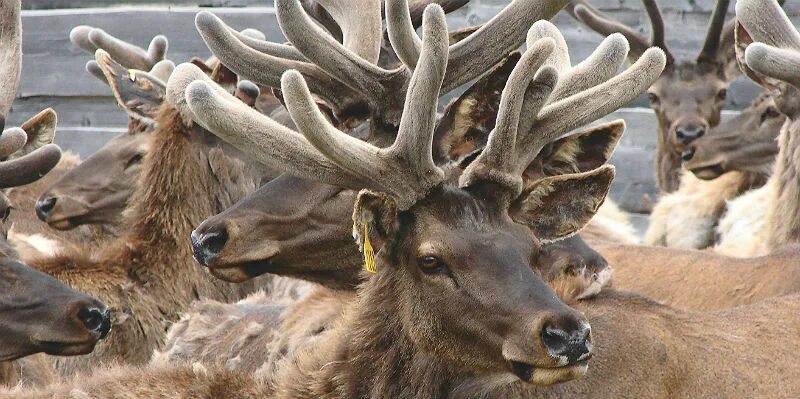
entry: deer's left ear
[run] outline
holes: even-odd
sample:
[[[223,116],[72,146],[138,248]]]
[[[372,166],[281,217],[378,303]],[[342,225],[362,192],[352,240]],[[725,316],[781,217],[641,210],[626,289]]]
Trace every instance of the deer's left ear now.
[[[619,119],[587,128],[580,132],[554,142],[551,152],[542,162],[548,176],[570,173],[591,171],[602,166],[610,159],[626,128],[624,120]],[[565,164],[573,165],[578,169],[574,171],[558,171],[559,165]]]
[[[376,254],[380,251],[384,243],[391,239],[397,231],[397,205],[395,201],[391,196],[381,193],[368,190],[362,190],[357,197],[353,215],[354,228],[353,229],[354,237],[362,252],[367,238]]]
[[[578,232],[592,218],[604,201],[609,190],[615,173],[614,166],[606,165],[588,172],[549,177],[533,182],[526,187],[521,195],[512,206],[510,213],[514,220],[530,227],[539,240],[545,243],[559,240],[570,236]]]

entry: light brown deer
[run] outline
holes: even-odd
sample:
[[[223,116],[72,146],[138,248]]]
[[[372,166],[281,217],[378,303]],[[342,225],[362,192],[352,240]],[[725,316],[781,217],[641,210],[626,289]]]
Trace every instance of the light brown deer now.
[[[545,22],[535,23],[529,35],[528,49],[509,78],[489,145],[461,175],[459,186],[447,182],[445,172],[433,163],[432,148],[436,101],[447,70],[449,50],[443,11],[432,5],[425,12],[420,59],[403,57],[405,69],[413,70],[396,142],[383,150],[335,130],[318,110],[300,71],[284,73],[282,89],[290,112],[302,136],[231,102],[232,97],[212,84],[192,65],[178,66],[168,90],[186,94],[185,106],[197,120],[242,149],[252,153],[279,147],[285,150],[260,155],[261,161],[299,175],[348,188],[372,188],[359,194],[353,219],[360,244],[375,248],[377,273],[360,287],[358,300],[348,305],[342,323],[316,345],[315,358],[297,357],[293,367],[281,371],[278,396],[447,396],[459,373],[513,372],[522,380],[550,384],[583,375],[586,338],[579,322],[538,294],[549,291],[530,270],[530,257],[539,251],[531,230],[542,239],[559,239],[575,233],[598,208],[610,182],[611,168],[543,179],[523,190],[521,175],[545,144],[633,99],[659,76],[666,59],[660,50],[652,49],[620,76],[609,70],[569,69],[565,48],[547,34],[553,25]],[[542,330],[528,321],[544,306],[571,331],[552,335],[576,337],[567,345],[555,345],[571,352],[554,367],[547,352],[559,353],[550,342],[537,343]],[[305,19],[296,1],[277,1],[281,24],[314,33],[295,19]],[[312,44],[320,40],[292,41],[310,59],[322,59]],[[349,53],[328,52],[326,57],[355,67]],[[510,200],[521,195],[515,223],[509,215]],[[392,28],[403,30],[395,34],[416,35],[412,30],[393,26],[390,18],[390,38],[397,50]],[[573,109],[580,104],[581,111],[567,121],[561,117],[564,109]],[[485,321],[493,318],[491,325],[507,325],[500,335]],[[558,72],[545,62],[554,62],[564,75],[557,86]],[[533,337],[517,341],[520,328]],[[469,309],[472,321],[463,324],[463,312]],[[507,303],[511,296],[525,305]],[[495,290],[507,292],[501,296],[487,294]],[[530,15],[512,14],[515,21]],[[432,303],[447,303],[453,306],[428,306]],[[226,278],[248,277],[229,273]],[[478,265],[492,264],[491,271]]]
[[[570,13],[585,25],[599,33],[605,35],[617,32],[626,36],[631,44],[631,58],[635,59],[649,46],[656,46],[667,52],[668,65],[661,77],[648,91],[651,107],[655,111],[658,121],[656,168],[657,185],[663,194],[678,190],[682,154],[692,141],[701,137],[720,122],[720,115],[729,82],[739,75],[733,48],[733,22],[725,23],[725,16],[729,4],[729,0],[717,0],[711,17],[703,47],[696,60],[679,62],[667,51],[664,21],[655,0],[642,0],[651,24],[651,35],[649,39],[627,26],[604,15],[584,0],[574,0],[570,6]]]

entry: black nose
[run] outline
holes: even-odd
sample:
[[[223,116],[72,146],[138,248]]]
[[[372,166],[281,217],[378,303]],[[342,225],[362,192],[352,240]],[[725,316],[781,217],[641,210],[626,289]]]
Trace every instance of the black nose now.
[[[693,157],[695,153],[695,149],[693,148],[689,148],[685,150],[681,155],[682,160],[686,162],[686,161],[690,161]]]
[[[111,322],[110,311],[107,309],[102,310],[95,307],[84,307],[79,310],[78,317],[83,324],[85,328],[91,332],[100,334],[100,339],[106,338],[111,329]]]
[[[676,130],[676,136],[679,142],[686,145],[697,139],[701,137],[705,134],[705,129],[702,127],[695,127],[688,126],[684,127],[678,127]]]
[[[570,365],[583,359],[591,353],[592,347],[590,336],[591,328],[586,324],[582,324],[571,331],[566,331],[563,329],[549,325],[542,330],[542,341],[551,355],[555,357],[566,357]]]
[[[218,256],[226,244],[228,239],[228,234],[226,229],[219,230],[215,230],[203,233],[193,232],[191,237],[192,243],[193,255],[196,261],[202,265],[208,266],[208,262]]]
[[[35,207],[36,213],[40,220],[45,221],[50,213],[56,205],[57,199],[56,197],[47,197],[45,198],[41,198],[36,202]]]

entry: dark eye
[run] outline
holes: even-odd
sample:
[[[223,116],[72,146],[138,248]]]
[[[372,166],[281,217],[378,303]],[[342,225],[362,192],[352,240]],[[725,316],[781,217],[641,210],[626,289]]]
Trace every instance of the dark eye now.
[[[761,123],[763,124],[766,120],[779,117],[781,116],[781,114],[775,107],[771,106],[769,106],[761,115]]]
[[[721,101],[725,100],[727,95],[727,89],[722,88],[717,94],[717,99]]]
[[[657,95],[654,93],[650,92],[647,94],[650,102],[652,106],[658,105],[660,100],[659,99],[658,95]]]
[[[428,274],[443,273],[447,271],[446,265],[439,258],[435,256],[427,255],[418,258],[418,263],[419,267],[424,273]]]
[[[140,163],[143,159],[143,155],[141,154],[135,154],[134,156],[129,159],[125,167],[125,169],[126,169],[132,166]]]

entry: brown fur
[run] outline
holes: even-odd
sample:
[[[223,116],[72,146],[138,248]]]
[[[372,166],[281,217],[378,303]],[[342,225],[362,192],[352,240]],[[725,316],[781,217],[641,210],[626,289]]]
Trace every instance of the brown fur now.
[[[126,215],[127,231],[97,252],[72,251],[53,258],[42,259],[34,264],[76,288],[95,294],[112,308],[114,315],[114,327],[108,339],[89,356],[57,362],[61,372],[69,373],[77,369],[88,369],[109,361],[137,364],[145,363],[155,349],[161,347],[168,324],[179,319],[179,314],[198,298],[229,300],[240,298],[248,287],[235,287],[214,279],[193,263],[188,241],[192,227],[201,220],[229,205],[255,187],[255,173],[242,163],[225,156],[220,148],[208,147],[203,131],[182,118],[170,105],[164,104],[157,119],[159,127],[151,137],[153,150],[145,161],[143,172]]]

